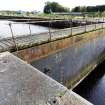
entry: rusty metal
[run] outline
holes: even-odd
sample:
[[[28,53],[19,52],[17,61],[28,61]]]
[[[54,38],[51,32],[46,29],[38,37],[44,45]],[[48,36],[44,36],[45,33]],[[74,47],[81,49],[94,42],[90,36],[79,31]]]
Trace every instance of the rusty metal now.
[[[30,24],[29,22],[29,34],[32,35]]]
[[[49,28],[48,26],[49,34],[49,39],[51,42],[51,17],[49,20]]]
[[[72,34],[72,18],[71,20],[71,36]]]
[[[86,33],[87,25],[87,19],[85,19],[85,31]]]
[[[12,41],[13,39],[14,46],[18,52],[18,48],[15,40],[14,35],[12,28],[12,24],[10,22],[9,24],[10,30],[12,37]]]

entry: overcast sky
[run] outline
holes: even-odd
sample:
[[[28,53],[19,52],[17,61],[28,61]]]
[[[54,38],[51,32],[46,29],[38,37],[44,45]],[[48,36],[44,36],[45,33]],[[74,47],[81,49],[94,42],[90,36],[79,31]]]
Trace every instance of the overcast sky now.
[[[79,5],[80,7],[80,5],[85,6],[87,6],[92,5],[90,6],[95,5],[100,5],[105,4],[105,0],[0,0],[0,10],[21,10],[30,11],[35,10],[42,11],[45,3],[47,1],[55,1],[60,3],[61,5],[66,6],[70,8],[72,8]]]

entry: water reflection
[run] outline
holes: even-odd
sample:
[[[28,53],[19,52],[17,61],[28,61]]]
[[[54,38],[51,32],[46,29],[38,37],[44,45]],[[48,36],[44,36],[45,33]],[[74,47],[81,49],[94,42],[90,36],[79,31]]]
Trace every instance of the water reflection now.
[[[25,35],[30,34],[29,27],[29,25],[27,24],[13,24],[12,27],[14,35],[17,36]],[[0,20],[0,38],[2,38],[11,37],[11,34],[10,29],[8,24],[12,21],[8,21]],[[38,33],[47,32],[48,30],[48,28],[46,27],[36,25],[32,25],[31,23],[30,28],[31,26],[31,32],[34,33]]]

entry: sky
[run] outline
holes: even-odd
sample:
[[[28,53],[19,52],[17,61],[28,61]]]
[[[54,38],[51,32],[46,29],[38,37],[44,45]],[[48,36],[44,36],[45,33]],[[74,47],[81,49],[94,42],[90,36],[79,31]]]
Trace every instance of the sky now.
[[[46,1],[55,1],[59,3],[64,6],[71,8],[70,9],[76,6],[88,6],[101,5],[105,4],[105,0],[0,0],[0,10],[17,10],[30,11],[35,10],[39,11],[43,11],[43,8]]]

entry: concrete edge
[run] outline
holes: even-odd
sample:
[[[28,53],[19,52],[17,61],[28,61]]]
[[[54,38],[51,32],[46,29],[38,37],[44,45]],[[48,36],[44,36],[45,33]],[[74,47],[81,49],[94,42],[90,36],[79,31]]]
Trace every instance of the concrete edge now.
[[[19,72],[18,73],[22,71],[24,71],[22,72],[24,74],[24,72],[27,72],[28,69],[28,73],[25,74],[31,73],[30,72],[33,72],[32,75],[34,75],[34,78],[36,78],[38,76],[39,79],[38,79],[39,80],[41,79],[41,81],[38,81],[42,83],[38,83],[39,85],[38,86],[40,86],[40,84],[43,84],[41,86],[43,86],[44,85],[45,86],[43,90],[43,87],[42,87],[42,90],[40,90],[39,97],[41,92],[43,92],[43,94],[45,94],[45,91],[44,90],[47,90],[47,87],[48,87],[49,90],[48,92],[50,91],[50,89],[54,89],[53,86],[57,86],[57,87],[60,87],[57,89],[55,88],[55,90],[53,90],[54,93],[52,93],[50,92],[50,94],[49,93],[47,95],[44,96],[51,96],[51,94],[54,96],[52,98],[50,98],[50,100],[48,100],[48,103],[46,105],[92,105],[92,104],[84,99],[81,96],[78,95],[71,90],[69,90],[65,87],[64,86],[54,80],[53,79],[45,75],[46,75],[39,71],[40,71],[8,52],[0,53],[0,61],[1,61],[5,63],[5,59],[7,59],[9,61],[9,65],[8,62],[6,63],[7,66],[4,65],[4,66],[2,66],[2,63],[1,62],[0,63],[1,64],[0,67],[3,67],[1,68],[1,71],[2,69],[5,69],[7,70],[6,72],[4,72],[4,75],[3,78],[5,77],[5,75],[7,75],[8,76],[8,74],[6,74],[7,71],[10,71],[10,75],[11,75],[11,73]],[[12,103],[13,101],[10,100],[10,98],[8,98],[9,96],[8,95],[6,97],[9,100],[9,102],[11,102],[11,104],[14,104],[14,103]],[[41,100],[39,99],[41,102],[44,102],[43,104],[45,105],[46,102],[44,102],[45,100]],[[44,85],[45,82],[49,82],[47,83],[49,86]],[[59,92],[61,91],[61,93],[60,94],[56,94],[57,91]],[[6,83],[7,81],[3,80],[1,78],[2,82],[5,82]],[[20,82],[22,82],[24,84],[24,82],[26,82],[27,83],[27,81],[23,81],[23,82],[21,81]],[[37,96],[36,96],[37,94],[34,94],[34,96],[36,98]],[[56,102],[52,100],[56,98]],[[5,94],[7,94],[7,91],[4,91]],[[43,83],[42,78],[45,79]],[[7,104],[0,104],[0,105],[7,105]],[[12,65],[16,63],[17,65]],[[30,99],[30,96],[28,96],[28,98]],[[11,72],[11,69],[13,69],[12,72]],[[24,68],[28,68],[26,70]],[[8,87],[7,87],[7,90],[8,90]],[[30,88],[27,89],[30,90]],[[27,93],[27,91],[24,92],[24,93],[26,92]],[[27,97],[23,95],[24,97]],[[29,104],[29,105],[32,105],[32,104]],[[10,78],[12,78],[11,76]],[[37,81],[37,79],[35,81]],[[31,81],[29,81],[30,83]],[[52,102],[54,102],[53,104]],[[19,105],[21,105],[20,103]],[[23,105],[25,105],[24,103]],[[0,83],[0,84],[3,85]],[[12,64],[12,63],[14,63]],[[25,67],[25,66],[27,66]],[[36,72],[34,73],[34,72]],[[0,74],[2,74],[0,73]],[[1,76],[2,77],[2,75]],[[10,82],[11,83],[11,81]],[[39,88],[37,87],[37,88]],[[13,88],[13,89],[15,89]],[[51,90],[51,91],[53,91]],[[26,95],[28,95],[26,94]],[[6,101],[4,100],[4,101]],[[4,102],[4,103],[6,103]],[[20,66],[19,65],[20,65]],[[23,69],[22,68],[23,68]],[[24,70],[23,70],[24,69]],[[36,75],[36,76],[35,76]],[[9,81],[8,82],[9,82]],[[49,84],[50,84],[50,85]],[[52,85],[51,84],[52,84]],[[24,85],[23,85],[24,86]],[[40,87],[41,88],[41,87]],[[6,92],[6,93],[5,93]],[[62,93],[63,92],[63,93]],[[55,94],[55,95],[54,95]],[[47,97],[48,98],[48,97]],[[23,98],[24,99],[24,98]],[[43,99],[43,98],[42,98]],[[39,105],[39,104],[38,105]]]

